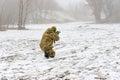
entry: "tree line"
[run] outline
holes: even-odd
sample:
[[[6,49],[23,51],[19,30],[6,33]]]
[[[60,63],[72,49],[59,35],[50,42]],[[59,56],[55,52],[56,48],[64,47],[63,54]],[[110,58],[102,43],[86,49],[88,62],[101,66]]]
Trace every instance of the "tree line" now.
[[[119,3],[120,5],[120,0],[86,0],[91,8],[93,12],[93,14],[95,17],[96,22],[99,23],[107,23],[120,22],[120,7]]]
[[[0,29],[3,28],[12,28],[9,26],[13,25],[11,26],[17,25],[18,27],[16,28],[21,29],[25,29],[25,24],[37,24],[44,23],[57,22],[74,21],[92,20],[94,20],[98,23],[107,23],[120,22],[120,8],[119,10],[120,4],[120,0],[85,0],[86,2],[87,3],[82,3],[80,2],[75,4],[71,3],[69,3],[67,8],[65,9],[63,9],[56,1],[58,0],[1,0],[0,3]]]
[[[25,29],[25,24],[28,23],[41,23],[46,20],[47,20],[48,14],[52,14],[52,11],[60,10],[61,9],[57,4],[55,0],[1,0],[0,5],[0,27],[7,28],[9,28],[10,25],[17,25],[18,27],[18,29]],[[37,20],[38,19],[40,20]]]

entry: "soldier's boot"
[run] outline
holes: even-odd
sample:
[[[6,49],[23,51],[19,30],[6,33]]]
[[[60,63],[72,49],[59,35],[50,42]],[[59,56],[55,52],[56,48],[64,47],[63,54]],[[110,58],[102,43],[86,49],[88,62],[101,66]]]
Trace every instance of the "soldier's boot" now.
[[[45,55],[44,56],[48,59],[50,56],[48,51],[45,51]]]

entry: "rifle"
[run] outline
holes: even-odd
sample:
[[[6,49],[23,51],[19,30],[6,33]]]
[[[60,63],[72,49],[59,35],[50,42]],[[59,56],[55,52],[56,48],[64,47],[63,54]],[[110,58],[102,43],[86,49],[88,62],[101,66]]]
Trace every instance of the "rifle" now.
[[[60,31],[56,31],[56,34],[60,35],[58,34],[61,33]]]

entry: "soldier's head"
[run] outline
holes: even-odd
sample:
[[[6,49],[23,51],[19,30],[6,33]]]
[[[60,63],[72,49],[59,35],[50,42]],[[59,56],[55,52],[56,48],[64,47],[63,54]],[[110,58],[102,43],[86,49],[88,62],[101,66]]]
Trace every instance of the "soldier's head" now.
[[[57,27],[53,26],[51,28],[52,31],[56,32],[56,28]]]

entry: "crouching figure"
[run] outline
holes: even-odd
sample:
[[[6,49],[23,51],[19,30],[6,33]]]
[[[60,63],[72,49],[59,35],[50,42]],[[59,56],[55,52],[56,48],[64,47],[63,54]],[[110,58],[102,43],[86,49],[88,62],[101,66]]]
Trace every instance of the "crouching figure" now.
[[[53,26],[52,27],[47,29],[44,33],[41,40],[40,44],[39,44],[42,51],[44,51],[45,54],[44,54],[46,58],[50,58],[48,57],[54,58],[55,56],[55,51],[53,49],[53,44],[57,41],[59,40],[59,34],[57,30],[56,32],[56,28],[57,27]]]

